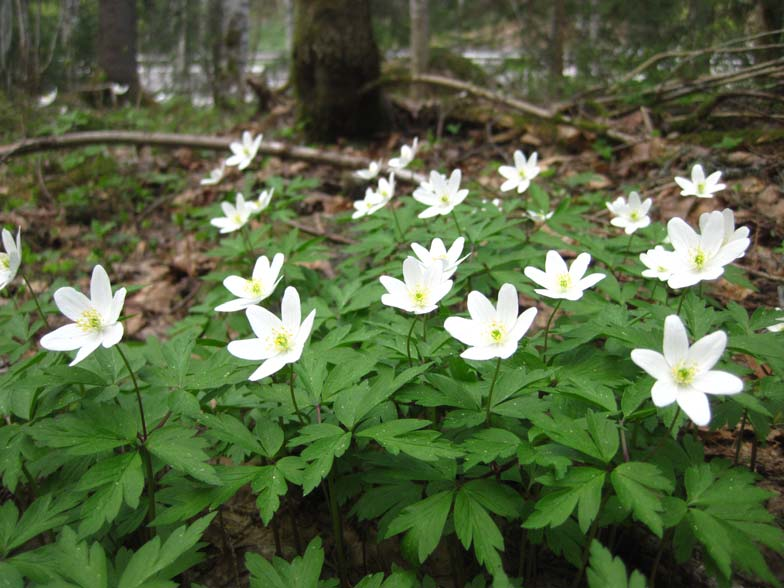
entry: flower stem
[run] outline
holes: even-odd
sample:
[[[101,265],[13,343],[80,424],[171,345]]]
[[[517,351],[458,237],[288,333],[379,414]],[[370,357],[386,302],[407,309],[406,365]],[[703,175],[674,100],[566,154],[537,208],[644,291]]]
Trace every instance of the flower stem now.
[[[650,297],[652,301],[655,301],[655,295],[661,282],[660,280],[657,280],[652,288],[650,293]]]
[[[409,367],[412,367],[413,365],[410,348],[411,342],[412,333],[416,324],[416,316],[412,321],[411,326],[408,333],[406,343],[406,351],[408,359]]]
[[[139,410],[142,429],[141,444],[139,447],[139,452],[144,466],[148,500],[148,510],[147,517],[149,523],[156,517],[155,480],[152,465],[151,457],[145,445],[148,438],[148,433],[141,394],[137,380],[128,360],[120,345],[118,343],[116,347],[127,369],[133,384],[137,400]]]
[[[332,469],[327,477],[328,494],[328,498],[337,555],[338,571],[341,588],[348,588],[348,582],[344,551],[343,531],[341,518],[335,490],[334,477]]]
[[[299,409],[296,399],[294,389],[294,371],[293,364],[289,364],[290,366],[290,372],[289,383],[290,393],[294,409],[297,416],[301,424],[305,424],[304,418]]]
[[[389,207],[398,233],[398,236],[401,242],[404,242],[405,240],[404,236],[395,207],[390,203]]]
[[[30,283],[25,275],[21,274],[23,280],[32,296],[38,312],[44,323],[48,329],[51,329],[47,317],[43,311],[36,294]]]
[[[246,224],[241,227],[240,231],[245,247],[247,255],[251,258],[253,258],[255,254],[252,244],[251,244],[249,232],[247,224]]]
[[[543,351],[543,359],[547,352],[550,328],[552,322],[561,304],[563,299],[558,299],[558,300],[550,316],[546,325],[545,334],[544,346]]]
[[[683,303],[687,293],[685,290],[680,296],[678,305],[676,313],[678,315],[680,315]]]
[[[463,232],[458,221],[456,213],[455,213],[454,208],[450,213],[453,220],[458,233],[458,237],[464,235],[468,241],[473,251],[474,247],[474,243],[471,237],[468,232]]]
[[[426,337],[427,333],[426,329],[427,325],[427,321],[428,315],[423,313],[422,318],[422,336],[423,342],[426,342]]]
[[[497,379],[500,370],[501,360],[500,356],[497,360],[495,369],[489,392],[487,404],[486,409],[486,422],[489,426],[491,423],[491,416],[492,400],[493,394]]]

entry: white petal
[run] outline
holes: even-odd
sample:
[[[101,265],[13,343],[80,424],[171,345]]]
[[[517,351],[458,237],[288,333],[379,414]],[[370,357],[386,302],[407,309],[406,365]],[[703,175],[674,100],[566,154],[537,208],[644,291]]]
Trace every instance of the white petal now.
[[[695,343],[689,350],[687,354],[687,362],[694,364],[698,367],[698,373],[710,370],[718,361],[726,348],[727,340],[726,334],[722,331],[717,331],[703,337]]]
[[[86,333],[75,324],[68,324],[57,329],[43,336],[40,342],[41,346],[46,349],[52,351],[68,351],[80,348],[94,337],[91,333]]]
[[[549,275],[547,276],[556,277],[568,273],[568,269],[566,263],[558,252],[554,250],[549,250],[546,255],[545,272]]]
[[[101,344],[105,348],[109,348],[119,343],[122,338],[124,331],[123,323],[116,322],[103,328]]]
[[[301,321],[301,307],[300,298],[296,288],[290,286],[285,289],[281,305],[281,319],[284,326],[292,332],[295,332],[299,329]]]
[[[585,290],[593,286],[606,277],[605,274],[598,273],[594,273],[587,276],[579,281],[576,285],[581,291]]]
[[[715,370],[711,370],[697,376],[693,383],[693,387],[707,394],[726,395],[730,395],[742,392],[744,386],[743,381],[738,377],[727,372]]]
[[[491,302],[481,293],[477,291],[473,291],[469,293],[467,300],[467,305],[471,318],[481,324],[489,323],[497,319],[497,313]]]
[[[265,360],[277,354],[277,350],[272,346],[266,344],[264,340],[260,339],[247,339],[241,340],[231,341],[226,348],[230,354],[241,359],[254,361]]]
[[[589,263],[590,265],[591,257],[589,253],[580,253],[572,263],[568,273],[574,281],[579,281],[583,276],[587,270]]]
[[[247,289],[246,289],[248,281],[246,279],[239,276],[232,275],[227,277],[223,280],[223,285],[230,293],[239,298],[245,299],[249,298]]]
[[[693,183],[689,180],[685,178],[681,177],[675,177],[674,180],[682,189],[681,196],[693,195],[695,192],[695,187]]]
[[[448,211],[443,213],[443,210],[435,206],[431,206],[418,214],[418,218],[422,219],[431,218],[443,214],[448,214]]]
[[[705,178],[704,171],[700,164],[696,164],[692,169],[691,177],[694,184],[698,184],[696,183],[704,182]]]
[[[113,324],[117,322],[122,312],[127,291],[126,288],[121,288],[116,292],[115,292],[111,307],[111,311],[108,317],[105,317],[107,324]]]
[[[514,325],[517,320],[519,306],[518,295],[516,288],[512,284],[506,283],[501,286],[499,291],[497,307],[497,312],[498,320],[509,329]]]
[[[73,288],[69,287],[63,287],[54,292],[54,299],[58,308],[65,316],[73,321],[79,320],[83,312],[92,308],[92,304],[88,298]]]
[[[520,314],[512,328],[507,335],[510,340],[515,342],[515,345],[526,334],[533,322],[537,314],[538,310],[532,307]]]
[[[525,156],[522,151],[516,150],[513,155],[514,162],[516,168],[521,169],[525,168],[526,164],[526,160]]]
[[[313,309],[306,317],[300,326],[296,336],[296,344],[300,351],[300,355],[303,346],[309,337],[312,329],[316,313],[316,309]]]
[[[246,316],[255,335],[260,338],[268,338],[274,330],[280,329],[283,324],[280,319],[273,314],[268,310],[262,307],[253,305],[246,308]]]
[[[418,259],[422,262],[426,264],[430,262],[432,258],[429,251],[421,245],[417,243],[411,243],[411,247]]]
[[[469,346],[476,345],[482,341],[477,323],[473,320],[460,317],[450,317],[445,320],[444,326],[445,330],[453,337],[459,341]]]
[[[405,284],[409,287],[422,283],[425,279],[425,267],[416,258],[408,256],[403,263],[403,275]]]
[[[655,406],[660,407],[664,407],[673,403],[678,396],[679,392],[678,386],[670,380],[657,380],[652,387],[651,392],[652,400]]]
[[[704,426],[709,424],[711,416],[709,401],[705,394],[695,389],[691,388],[686,390],[681,390],[678,395],[676,400],[681,408],[694,423],[700,426]]]
[[[669,380],[671,377],[671,369],[669,365],[666,361],[663,355],[655,351],[647,349],[634,349],[631,353],[631,358],[634,363],[645,371],[651,376],[658,380]]]
[[[92,304],[102,317],[107,317],[111,314],[112,302],[112,296],[110,280],[104,268],[100,265],[96,265],[93,270],[92,274],[90,287]]]
[[[286,361],[280,356],[274,356],[262,363],[260,367],[251,374],[248,379],[251,381],[256,381],[262,379],[275,373],[286,365]]]
[[[101,336],[97,333],[90,333],[91,336],[79,350],[69,366],[73,366],[79,363],[87,357],[101,345]]]
[[[524,270],[524,275],[536,283],[544,287],[549,287],[549,281],[546,273],[539,269],[532,266],[527,266]]]
[[[220,312],[235,312],[239,311],[244,310],[254,305],[257,301],[249,299],[235,299],[230,301],[223,303],[215,307],[215,311]]]
[[[682,219],[677,217],[670,220],[667,225],[668,235],[673,246],[676,250],[687,251],[696,247],[699,243],[699,239],[693,229]]]
[[[494,346],[485,346],[481,347],[471,347],[465,350],[461,355],[462,358],[470,360],[478,360],[482,361],[498,357],[497,352],[497,348]]]
[[[689,349],[688,336],[684,325],[680,318],[676,315],[669,315],[665,320],[663,343],[663,354],[667,362],[670,366],[674,366],[686,358]]]

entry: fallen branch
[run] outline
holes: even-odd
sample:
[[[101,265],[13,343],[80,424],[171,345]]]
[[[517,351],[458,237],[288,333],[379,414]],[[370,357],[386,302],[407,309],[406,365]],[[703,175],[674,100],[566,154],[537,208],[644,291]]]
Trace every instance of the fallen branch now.
[[[638,143],[640,138],[614,129],[605,124],[590,120],[574,118],[560,113],[558,109],[550,110],[522,100],[502,95],[473,84],[442,76],[426,74],[419,75],[405,76],[394,75],[384,76],[362,88],[361,92],[367,92],[380,85],[401,83],[408,84],[425,84],[443,87],[467,93],[480,98],[502,105],[519,112],[555,124],[561,124],[574,127],[584,131],[594,132],[628,145]]]
[[[166,133],[156,133],[129,131],[93,131],[60,135],[29,138],[12,144],[0,146],[0,164],[13,157],[40,152],[81,147],[89,145],[106,144],[146,145],[173,148],[188,148],[228,152],[230,143],[236,139],[223,137]],[[294,146],[274,141],[263,141],[259,149],[260,154],[305,161],[312,163],[325,164],[347,169],[359,169],[367,167],[370,163],[368,158],[301,146]],[[413,183],[418,183],[426,179],[419,174],[405,170],[395,170],[396,178]],[[394,171],[383,166],[387,172]]]

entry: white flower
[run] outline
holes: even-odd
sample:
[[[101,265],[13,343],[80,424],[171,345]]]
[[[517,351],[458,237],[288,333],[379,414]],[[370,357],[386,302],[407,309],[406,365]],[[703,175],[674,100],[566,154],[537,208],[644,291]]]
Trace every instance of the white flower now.
[[[468,196],[468,189],[460,189],[461,173],[460,169],[455,169],[447,181],[446,176],[435,171],[431,171],[429,181],[422,182],[413,194],[414,199],[429,207],[418,215],[419,218],[429,218],[438,215],[447,215]]]
[[[125,84],[114,83],[110,83],[110,91],[114,96],[118,96],[126,94],[129,90],[129,85]]]
[[[352,219],[357,219],[374,213],[384,207],[386,203],[383,197],[373,190],[372,188],[367,187],[364,199],[354,201],[353,205],[355,210],[352,214]]]
[[[385,205],[394,197],[395,189],[395,177],[393,173],[390,173],[388,179],[383,178],[379,178],[377,188],[375,191],[378,196],[383,200]]]
[[[222,179],[224,175],[226,165],[224,160],[218,168],[211,170],[208,177],[200,180],[200,185],[215,185],[219,183]]]
[[[251,279],[247,279],[234,275],[224,278],[223,285],[238,298],[222,304],[214,309],[219,312],[233,312],[245,309],[262,301],[270,296],[281,279],[279,275],[285,258],[282,253],[275,254],[271,264],[266,256],[259,257],[255,263]]]
[[[371,161],[368,168],[360,170],[354,172],[354,175],[364,180],[369,181],[375,179],[378,175],[381,169],[380,162],[375,161]]]
[[[273,374],[289,363],[296,362],[300,357],[313,325],[316,309],[312,310],[305,319],[301,322],[301,307],[299,294],[294,287],[288,286],[284,293],[281,306],[281,319],[262,307],[250,305],[246,310],[246,315],[256,338],[233,341],[228,344],[228,352],[241,359],[256,361],[263,360],[262,364],[247,378],[251,381],[259,380]]]
[[[210,223],[214,226],[220,228],[220,233],[229,233],[240,229],[247,223],[253,210],[248,206],[241,193],[236,193],[236,205],[226,202],[221,202],[221,207],[226,217],[219,217],[211,219]]]
[[[70,365],[76,365],[88,356],[101,345],[106,348],[112,347],[121,340],[123,333],[123,325],[118,320],[122,310],[126,294],[126,288],[121,288],[112,296],[111,284],[108,275],[102,266],[96,265],[92,273],[89,299],[80,292],[70,287],[59,288],[54,294],[54,300],[59,310],[73,322],[45,335],[40,342],[41,346],[48,350],[61,351],[79,350]]]
[[[47,107],[54,103],[58,95],[58,91],[56,86],[52,91],[39,97],[37,101],[38,107],[43,108]]]
[[[381,298],[383,304],[417,314],[426,314],[436,309],[439,301],[446,296],[451,289],[453,284],[452,280],[444,280],[443,275],[443,265],[437,264],[427,267],[412,257],[408,257],[403,263],[403,271],[404,281],[385,275],[380,277],[380,281],[387,291]]]
[[[534,221],[539,223],[543,223],[550,219],[554,215],[554,211],[552,211],[545,213],[542,211],[536,211],[530,209],[526,211],[529,217]]]
[[[668,235],[673,246],[675,263],[672,268],[672,275],[668,280],[668,285],[672,288],[681,288],[694,285],[703,280],[715,280],[723,274],[725,265],[742,256],[749,244],[748,238],[733,239],[724,244],[725,236],[724,214],[717,212],[710,213],[703,224],[702,234],[697,234],[686,222],[679,218],[673,218],[667,223]]]
[[[725,184],[719,183],[722,172],[718,171],[713,173],[706,178],[703,168],[699,163],[693,166],[691,173],[691,180],[681,177],[675,177],[675,181],[682,189],[680,196],[696,196],[700,198],[712,198],[715,193],[726,188]]]
[[[534,290],[539,294],[552,298],[572,300],[577,300],[581,298],[584,290],[593,286],[605,277],[605,274],[596,273],[583,277],[592,258],[588,253],[582,253],[576,257],[569,268],[558,252],[554,250],[549,250],[546,255],[545,272],[528,265],[524,270],[524,275],[544,288]]]
[[[412,243],[411,247],[419,260],[426,268],[437,264],[443,272],[443,279],[449,279],[455,272],[459,264],[468,257],[470,253],[460,259],[465,241],[464,237],[458,237],[447,251],[441,238],[434,238],[431,243],[430,250],[417,243]]]
[[[749,227],[740,227],[735,230],[734,215],[732,210],[728,208],[720,212],[717,211],[702,213],[699,218],[699,223],[700,231],[704,233],[711,217],[721,215],[723,223],[723,230],[722,247],[736,241],[741,241],[746,244],[742,251],[738,257],[742,257],[750,242],[749,236],[750,232]],[[735,246],[740,248],[740,242]]]
[[[225,163],[229,166],[238,166],[238,170],[243,170],[249,166],[255,157],[262,141],[263,136],[260,134],[254,138],[252,134],[248,131],[244,131],[242,135],[241,142],[233,142],[229,145],[233,155],[228,158]]]
[[[640,261],[648,268],[641,273],[645,278],[655,278],[665,282],[671,277],[673,272],[672,268],[676,266],[676,261],[674,252],[665,250],[663,246],[657,245],[654,249],[649,250],[645,253],[640,254]]]
[[[784,317],[778,317],[776,323],[765,328],[771,332],[779,332],[784,331]],[[783,309],[776,307],[777,312]]]
[[[721,330],[705,336],[690,347],[686,330],[680,318],[676,315],[670,315],[665,320],[663,344],[663,354],[647,349],[636,349],[631,352],[632,361],[657,380],[651,391],[653,403],[658,407],[665,407],[675,401],[694,423],[701,426],[708,425],[711,416],[709,402],[706,394],[728,395],[740,393],[743,388],[743,381],[736,376],[726,372],[711,369],[717,362],[725,350],[728,336]]]
[[[2,229],[2,242],[6,253],[0,253],[0,290],[4,289],[15,277],[21,264],[21,248],[20,235],[21,229],[18,230],[15,242],[12,235],[7,229]]]
[[[514,166],[500,166],[499,172],[506,180],[502,185],[500,189],[504,192],[511,190],[516,189],[518,193],[524,193],[530,185],[530,182],[540,173],[540,169],[537,163],[538,153],[534,152],[527,161],[522,151],[518,150],[514,152]]]
[[[401,170],[407,167],[413,160],[416,154],[418,146],[418,138],[414,138],[412,145],[403,145],[401,148],[400,156],[389,160],[388,166],[397,170]]]
[[[623,197],[619,197],[611,203],[607,201],[606,206],[615,217],[611,221],[612,225],[624,229],[626,234],[633,234],[637,229],[646,227],[650,225],[650,218],[648,214],[652,204],[652,199],[648,198],[641,202],[639,194],[633,190],[629,195],[628,203]]]
[[[450,335],[469,346],[460,356],[466,359],[485,360],[493,358],[506,359],[517,350],[519,340],[523,337],[530,327],[537,313],[537,308],[530,308],[518,316],[518,293],[513,285],[505,282],[500,289],[496,309],[484,295],[477,291],[469,292],[467,303],[470,319],[458,317],[448,317],[443,325]]]
[[[272,197],[274,193],[274,188],[261,191],[257,199],[248,201],[245,206],[251,211],[251,214],[259,214],[269,206]]]

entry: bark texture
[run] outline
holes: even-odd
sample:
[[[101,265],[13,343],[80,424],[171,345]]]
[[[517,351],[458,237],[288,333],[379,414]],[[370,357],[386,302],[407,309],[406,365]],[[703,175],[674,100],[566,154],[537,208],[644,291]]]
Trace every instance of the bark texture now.
[[[339,137],[366,137],[387,128],[389,118],[381,87],[365,93],[359,92],[362,87],[380,76],[380,56],[372,31],[369,0],[295,0],[295,26],[292,68],[292,78],[297,99],[298,118],[303,124],[309,138],[322,141],[332,141]]]
[[[106,74],[108,81],[129,86],[130,90],[129,94],[132,98],[137,95],[139,90],[139,82],[137,64],[137,23],[136,0],[99,0],[98,63]]]

